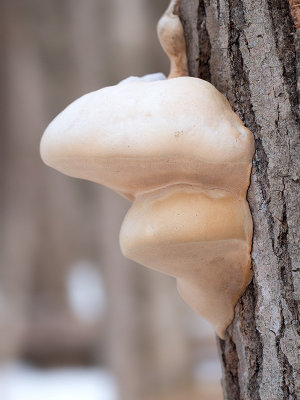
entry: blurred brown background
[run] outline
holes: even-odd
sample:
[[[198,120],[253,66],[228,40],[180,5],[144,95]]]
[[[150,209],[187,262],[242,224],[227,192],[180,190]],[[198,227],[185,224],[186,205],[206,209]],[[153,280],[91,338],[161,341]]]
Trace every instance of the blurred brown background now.
[[[83,94],[117,82],[130,75],[142,75],[154,72],[168,72],[168,62],[159,45],[156,35],[156,23],[168,4],[168,0],[2,0],[0,4],[1,89],[0,96],[1,129],[0,266],[0,363],[22,359],[41,367],[54,367],[66,365],[101,365],[108,369],[116,379],[121,400],[202,399],[221,399],[214,335],[211,329],[182,302],[177,293],[174,280],[139,266],[123,258],[118,243],[119,228],[130,203],[108,190],[95,184],[66,177],[44,166],[39,157],[39,142],[44,129],[53,117],[72,101]]]

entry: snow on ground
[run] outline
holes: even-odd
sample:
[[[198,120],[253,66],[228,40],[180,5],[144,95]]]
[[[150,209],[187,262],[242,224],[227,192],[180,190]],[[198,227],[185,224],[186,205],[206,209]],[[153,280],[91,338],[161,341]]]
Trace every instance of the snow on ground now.
[[[0,399],[3,400],[117,400],[118,397],[115,383],[112,376],[105,370],[98,368],[74,368],[48,369],[38,369],[25,364],[14,364],[0,365]]]
[[[75,316],[83,321],[90,322],[97,322],[102,318],[106,307],[106,296],[103,279],[100,270],[98,266],[87,260],[77,260],[70,268],[66,284],[69,305]]]
[[[216,358],[210,358],[212,359],[207,359],[200,362],[198,364],[194,370],[194,375],[197,381],[201,383],[205,383],[220,382],[222,377],[222,372],[220,363],[218,359]]]

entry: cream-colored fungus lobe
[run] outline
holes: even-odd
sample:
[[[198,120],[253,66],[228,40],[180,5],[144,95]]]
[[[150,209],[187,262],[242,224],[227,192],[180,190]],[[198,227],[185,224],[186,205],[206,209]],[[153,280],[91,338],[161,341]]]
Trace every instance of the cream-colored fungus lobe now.
[[[232,110],[226,98],[205,80],[189,77],[177,77],[165,80],[160,74],[146,77],[142,80],[137,78],[129,78],[118,85],[105,88],[86,95],[75,101],[53,120],[46,130],[41,142],[41,156],[45,163],[68,175],[93,181],[105,185],[133,201],[121,227],[120,242],[123,254],[132,260],[175,277],[180,295],[189,305],[213,324],[218,335],[223,338],[227,327],[233,318],[235,304],[244,291],[251,278],[250,257],[252,234],[252,220],[246,197],[254,151],[254,141],[251,133]],[[182,27],[177,16],[172,13],[177,1],[173,1],[160,22],[158,30],[163,33],[161,40],[171,59],[171,76],[184,74],[187,69]],[[168,43],[168,31],[164,26],[181,30],[177,35],[170,31],[172,44]],[[173,42],[177,51],[169,52]]]

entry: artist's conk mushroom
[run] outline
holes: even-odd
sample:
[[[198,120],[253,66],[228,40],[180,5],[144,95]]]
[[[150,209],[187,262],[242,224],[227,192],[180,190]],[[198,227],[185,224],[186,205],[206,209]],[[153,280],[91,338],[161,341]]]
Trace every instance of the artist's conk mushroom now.
[[[218,335],[223,338],[226,328],[233,318],[234,306],[251,279],[250,258],[252,234],[252,219],[246,199],[254,150],[253,136],[233,111],[225,97],[211,84],[201,79],[189,77],[177,77],[172,79],[149,82],[131,80],[87,94],[68,106],[47,128],[41,142],[41,156],[45,163],[70,176],[86,179],[105,185],[133,201],[121,228],[120,241],[122,251],[125,256],[144,265],[176,277],[179,293],[189,305],[213,324]]]

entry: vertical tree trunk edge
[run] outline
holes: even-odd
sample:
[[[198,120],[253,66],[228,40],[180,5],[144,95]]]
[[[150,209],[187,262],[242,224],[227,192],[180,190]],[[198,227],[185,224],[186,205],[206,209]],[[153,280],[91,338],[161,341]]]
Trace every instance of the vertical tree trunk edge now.
[[[255,137],[256,149],[248,198],[254,222],[254,232],[252,256],[253,280],[236,306],[234,320],[228,329],[226,339],[217,341],[223,370],[222,382],[225,400],[295,400],[300,397],[300,342],[299,309],[300,292],[299,239],[296,234],[300,223],[298,199],[299,195],[299,157],[300,151],[298,95],[297,84],[299,80],[300,58],[300,30],[296,31],[288,0],[181,0],[180,16],[185,32],[190,75],[210,81],[228,98],[232,106]]]

